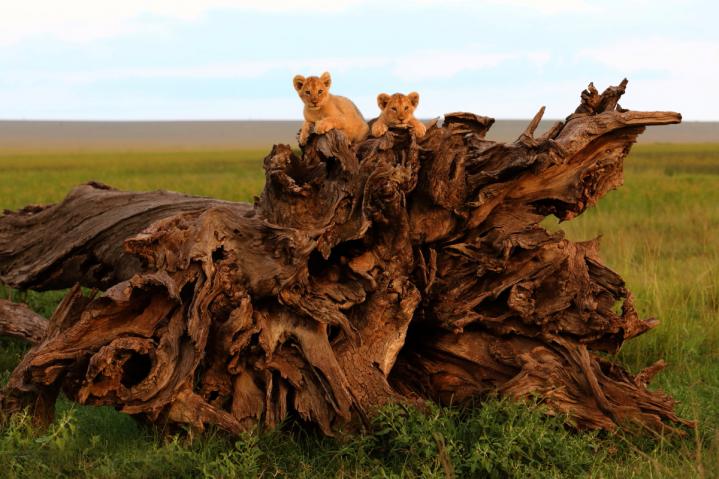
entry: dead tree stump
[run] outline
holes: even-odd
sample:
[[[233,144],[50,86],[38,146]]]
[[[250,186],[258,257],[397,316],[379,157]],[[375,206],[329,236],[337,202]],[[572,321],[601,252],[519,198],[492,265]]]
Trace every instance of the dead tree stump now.
[[[431,399],[446,404],[459,404],[492,394],[540,398],[552,413],[566,413],[575,427],[613,429],[622,423],[670,431],[691,423],[674,415],[674,399],[646,387],[661,362],[634,377],[604,354],[617,352],[624,341],[655,327],[657,321],[640,319],[622,279],[599,261],[597,241],[575,243],[539,225],[548,214],[569,221],[621,183],[623,161],[644,126],[679,123],[677,112],[628,112],[617,105],[627,81],[600,94],[591,84],[576,112],[541,136],[534,136],[543,108],[515,143],[505,144],[484,139],[493,119],[466,113],[446,114],[419,142],[407,131],[395,130],[352,147],[340,132],[312,137],[299,157],[286,145],[276,145],[264,161],[267,185],[253,206],[168,193],[124,193],[91,183],[74,190],[63,203],[45,208],[30,208],[0,217],[0,281],[13,287],[43,289],[74,286],[52,317],[45,337],[22,359],[1,396],[2,409],[10,414],[28,406],[41,424],[50,421],[59,390],[81,404],[110,405],[154,423],[185,424],[200,430],[211,424],[235,434],[259,424],[272,428],[291,415],[315,424],[326,434],[361,426],[383,403]],[[107,288],[103,295],[83,296],[79,285]]]

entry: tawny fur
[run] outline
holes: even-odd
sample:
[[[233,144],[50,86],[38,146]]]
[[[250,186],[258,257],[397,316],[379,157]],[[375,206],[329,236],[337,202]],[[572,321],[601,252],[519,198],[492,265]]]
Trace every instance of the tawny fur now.
[[[297,74],[293,79],[293,85],[304,104],[304,122],[300,131],[299,140],[300,146],[305,144],[313,127],[315,133],[322,134],[332,129],[340,130],[354,143],[364,140],[368,136],[369,128],[360,111],[352,101],[345,97],[330,94],[331,78],[329,72],[324,72],[320,77],[312,76],[306,78]]]
[[[419,101],[419,93],[412,92],[407,95],[396,93],[391,96],[385,93],[378,94],[377,102],[381,112],[379,117],[372,126],[372,135],[377,137],[381,136],[387,132],[389,127],[404,126],[412,128],[416,137],[420,137],[424,136],[426,129],[425,125],[414,117],[414,113]]]

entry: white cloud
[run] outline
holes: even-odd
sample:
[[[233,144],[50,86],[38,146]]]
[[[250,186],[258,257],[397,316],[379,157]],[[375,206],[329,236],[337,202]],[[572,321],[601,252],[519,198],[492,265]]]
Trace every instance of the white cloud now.
[[[515,53],[501,53],[441,50],[432,50],[413,53],[405,57],[397,58],[393,63],[392,72],[395,76],[403,79],[420,80],[431,78],[451,78],[464,71],[470,71],[494,68],[503,62],[519,56]]]
[[[15,70],[2,73],[2,80],[19,84],[44,83],[54,83],[70,85],[82,85],[111,80],[172,78],[173,79],[251,79],[258,78],[273,72],[282,72],[289,74],[304,72],[318,74],[326,70],[336,73],[343,73],[348,71],[387,66],[390,62],[386,58],[374,57],[348,57],[343,58],[324,58],[256,60],[246,60],[228,63],[219,63],[181,67],[110,68],[67,71],[45,70]]]
[[[81,42],[156,28],[164,20],[192,21],[202,17],[212,11],[231,9],[272,12],[297,11],[334,12],[360,4],[362,0],[304,0],[302,2],[291,0],[71,0],[0,0],[0,44],[9,44],[31,37],[43,36]]]
[[[35,82],[45,83],[49,82],[79,85],[112,80],[166,78],[199,79],[247,79],[258,78],[274,72],[293,74],[298,72],[319,73],[326,70],[335,73],[343,73],[378,68],[391,72],[393,76],[402,80],[422,81],[429,79],[450,79],[463,72],[492,69],[509,60],[524,60],[541,67],[552,58],[548,51],[523,51],[491,52],[478,47],[469,47],[464,49],[416,51],[407,55],[391,57],[379,56],[327,57],[298,59],[294,58],[281,58],[269,60],[248,60],[226,63],[164,68],[120,68],[74,71],[44,71],[38,70],[5,72],[2,77],[3,81],[27,84]]]
[[[533,51],[535,52],[530,52],[526,54],[528,60],[538,67],[542,67],[548,63],[551,59],[551,53],[547,51]]]
[[[490,3],[506,6],[518,7],[529,10],[535,10],[545,14],[556,14],[570,12],[591,12],[600,10],[597,6],[591,4],[587,1],[583,0],[492,0]]]
[[[713,94],[719,74],[719,42],[674,39],[665,37],[650,37],[629,39],[600,47],[580,50],[578,59],[590,59],[607,67],[619,77],[628,76],[630,84],[625,100],[626,106],[635,109],[673,109],[681,112],[685,118],[695,120],[716,120],[719,109],[719,96]]]
[[[584,0],[398,0],[390,3],[380,0],[152,0],[0,0],[0,45],[14,43],[29,38],[41,36],[75,42],[82,42],[125,34],[162,29],[168,20],[189,22],[199,19],[211,12],[225,9],[271,13],[296,13],[329,14],[344,11],[357,7],[367,7],[385,10],[392,9],[431,7],[481,8],[488,5],[518,8],[548,14],[591,11],[592,7]]]
[[[662,37],[650,37],[629,39],[601,47],[584,49],[579,52],[579,57],[592,59],[618,71],[628,72],[651,71],[663,71],[670,72],[675,75],[702,75],[716,77],[719,72],[719,42],[684,40]]]

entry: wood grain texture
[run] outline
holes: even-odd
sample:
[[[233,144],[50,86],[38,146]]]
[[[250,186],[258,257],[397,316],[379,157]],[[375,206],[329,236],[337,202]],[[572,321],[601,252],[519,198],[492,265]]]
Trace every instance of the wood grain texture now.
[[[10,336],[23,339],[32,343],[36,343],[42,340],[47,330],[47,320],[41,316],[33,312],[27,305],[0,299],[0,336]]]

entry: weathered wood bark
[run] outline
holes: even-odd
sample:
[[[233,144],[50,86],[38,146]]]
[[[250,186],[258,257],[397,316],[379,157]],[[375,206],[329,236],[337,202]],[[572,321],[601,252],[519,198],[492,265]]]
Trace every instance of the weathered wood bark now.
[[[88,186],[75,191],[48,216],[28,210],[0,218],[0,280],[16,285],[36,288],[68,286],[70,282],[103,286],[119,280],[100,297],[85,297],[75,286],[50,320],[49,332],[14,371],[1,399],[3,409],[11,413],[29,405],[40,423],[48,421],[59,389],[82,404],[108,404],[152,422],[188,424],[198,430],[211,423],[235,434],[259,423],[271,428],[292,414],[317,425],[326,434],[361,425],[377,407],[390,402],[430,399],[455,404],[497,393],[514,397],[539,396],[553,413],[566,413],[577,428],[610,428],[629,423],[660,430],[692,424],[674,415],[672,398],[646,388],[661,362],[634,377],[600,353],[615,353],[625,341],[654,327],[657,321],[640,319],[622,279],[599,261],[597,241],[576,243],[546,231],[539,222],[550,213],[565,221],[577,216],[622,181],[622,162],[643,127],[680,122],[677,112],[629,112],[616,105],[627,82],[600,94],[590,84],[577,111],[539,138],[533,137],[542,109],[517,141],[508,145],[484,139],[493,119],[466,113],[447,114],[419,143],[408,131],[396,130],[353,147],[337,132],[312,137],[299,158],[287,145],[277,145],[265,159],[266,186],[254,206],[187,199],[185,212],[150,194],[129,194]],[[33,238],[46,261],[21,255],[21,236]],[[46,224],[72,217],[72,228],[48,238]],[[120,196],[129,215],[111,216]],[[98,233],[112,230],[112,242]]]
[[[26,305],[12,302],[0,299],[0,336],[10,336],[26,340],[32,343],[37,343],[44,337],[47,329],[47,320],[41,316],[35,313]]]
[[[95,182],[75,188],[60,205],[30,206],[16,212],[6,211],[0,222],[0,283],[19,289],[48,290],[68,288],[78,281],[86,286],[104,289],[129,278],[142,269],[139,260],[123,250],[122,243],[130,236],[140,232],[155,221],[180,213],[199,212],[216,205],[229,204],[244,210],[248,205],[225,202],[210,198],[193,197],[173,192],[161,191],[141,193],[117,191],[106,185]],[[94,205],[98,192],[102,192],[101,203]]]

